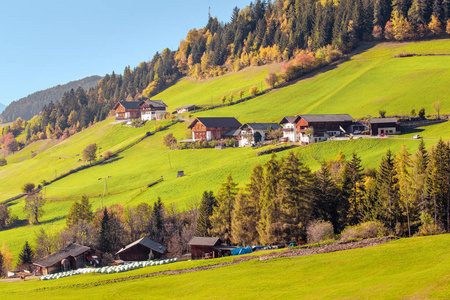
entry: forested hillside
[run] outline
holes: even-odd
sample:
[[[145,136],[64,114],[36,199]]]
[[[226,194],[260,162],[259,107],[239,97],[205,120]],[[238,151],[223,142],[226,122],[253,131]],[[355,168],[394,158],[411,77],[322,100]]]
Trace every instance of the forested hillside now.
[[[339,2],[310,0],[278,0],[271,2],[257,0],[244,9],[235,8],[232,13],[230,22],[224,23],[210,16],[205,27],[201,29],[193,29],[188,32],[185,40],[180,42],[177,52],[166,49],[161,53],[156,53],[150,62],[143,62],[133,69],[127,66],[122,75],[113,73],[104,77],[99,83],[97,87],[89,92],[80,92],[64,96],[62,102],[47,106],[44,111],[50,118],[43,119],[39,129],[56,137],[76,126],[78,130],[92,122],[103,120],[117,101],[130,100],[142,97],[150,98],[172,85],[180,78],[184,76],[201,79],[217,76],[251,66],[255,66],[275,62],[287,62],[281,69],[279,80],[289,81],[337,59],[357,46],[360,41],[375,40],[415,40],[423,38],[438,37],[450,33],[450,8],[448,0],[439,1],[423,0],[406,1],[400,0],[344,0]],[[74,110],[77,114],[72,120],[72,125],[68,120]]]
[[[15,120],[19,117],[26,120],[29,120],[40,112],[45,104],[52,102],[60,101],[64,93],[76,88],[80,87],[85,90],[95,87],[101,78],[100,76],[91,76],[80,80],[72,81],[66,84],[60,85],[41,91],[39,91],[11,103],[3,110],[2,104],[0,104],[0,111],[1,112],[0,118],[5,122],[11,122]]]

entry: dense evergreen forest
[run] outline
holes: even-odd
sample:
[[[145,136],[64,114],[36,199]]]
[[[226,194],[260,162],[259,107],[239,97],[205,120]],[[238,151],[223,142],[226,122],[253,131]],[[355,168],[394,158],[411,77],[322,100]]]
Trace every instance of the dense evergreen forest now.
[[[142,97],[150,98],[169,86],[182,76],[189,76],[200,79],[215,76],[234,71],[253,65],[261,65],[273,62],[286,61],[281,71],[281,80],[288,81],[302,75],[305,71],[316,68],[335,60],[356,47],[360,41],[381,40],[407,40],[434,37],[450,33],[450,0],[348,0],[338,1],[296,0],[277,0],[273,2],[258,0],[243,9],[235,8],[232,13],[230,22],[223,23],[210,16],[204,29],[191,29],[177,51],[166,49],[161,53],[156,53],[150,62],[143,62],[133,69],[126,67],[122,76],[114,73],[103,77],[96,87],[88,91],[80,89],[66,92],[60,101],[55,101],[43,107],[39,127],[30,135],[57,138],[78,131],[92,123],[105,119],[116,102],[126,100],[131,101]]]
[[[9,104],[0,116],[0,119],[6,122],[10,122],[14,121],[19,117],[26,120],[30,120],[33,116],[38,115],[44,105],[61,100],[64,93],[79,87],[83,88],[85,91],[95,87],[101,78],[100,76],[90,76],[80,80],[72,81],[66,84],[60,85],[41,91],[36,92]],[[0,113],[2,111],[1,104],[0,105]]]

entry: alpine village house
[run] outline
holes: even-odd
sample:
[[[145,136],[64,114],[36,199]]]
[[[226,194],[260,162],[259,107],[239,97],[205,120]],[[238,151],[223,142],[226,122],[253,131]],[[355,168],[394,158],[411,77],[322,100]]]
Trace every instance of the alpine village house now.
[[[117,103],[113,108],[115,112],[116,116],[116,120],[128,120],[128,121],[140,118],[144,121],[157,120],[161,120],[166,112],[167,105],[161,100],[144,100],[140,101],[122,101]]]

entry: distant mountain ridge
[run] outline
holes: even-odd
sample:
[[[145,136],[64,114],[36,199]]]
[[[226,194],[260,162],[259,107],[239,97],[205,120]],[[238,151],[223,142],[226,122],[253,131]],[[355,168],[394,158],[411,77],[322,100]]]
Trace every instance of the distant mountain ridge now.
[[[72,89],[76,90],[78,87],[82,87],[86,91],[96,86],[99,81],[102,77],[95,75],[61,85],[58,85],[48,89],[36,92],[18,100],[11,102],[5,109],[0,103],[0,118],[5,122],[15,121],[19,117],[28,120],[40,112],[45,104],[52,102],[60,101],[64,93],[69,91]]]
[[[2,110],[4,110],[6,106],[5,105],[0,103],[0,113],[4,111]]]

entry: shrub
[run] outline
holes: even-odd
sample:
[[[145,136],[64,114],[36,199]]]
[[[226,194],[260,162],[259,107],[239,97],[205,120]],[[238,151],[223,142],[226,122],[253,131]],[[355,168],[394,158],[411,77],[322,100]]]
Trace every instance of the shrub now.
[[[377,221],[371,221],[367,222],[345,228],[341,235],[341,240],[364,239],[379,237],[388,235],[388,231],[381,222]]]
[[[416,236],[421,236],[434,235],[438,234],[443,233],[443,230],[436,225],[434,224],[433,219],[428,213],[422,213],[420,217],[421,223],[423,224],[419,227],[419,231],[416,234]]]
[[[2,155],[0,158],[0,166],[3,166],[7,165],[7,161]]]
[[[319,243],[324,241],[333,239],[334,238],[333,231],[334,233],[333,226],[330,222],[318,221],[313,221],[307,228],[307,240],[309,244],[314,243]]]
[[[226,141],[226,146],[229,147],[234,147],[236,143],[236,140],[233,138],[230,139]]]
[[[250,87],[249,92],[251,96],[254,96],[259,93],[259,89],[258,88],[255,84],[254,86]]]
[[[35,184],[33,183],[28,182],[28,183],[23,184],[21,188],[21,189],[23,193],[27,193],[27,194],[31,192],[35,189]]]
[[[219,143],[215,140],[213,140],[210,142],[210,146],[213,148],[215,148],[218,144]]]
[[[109,149],[108,152],[107,150],[103,156],[104,160],[106,160],[110,159],[113,155],[113,154]]]

